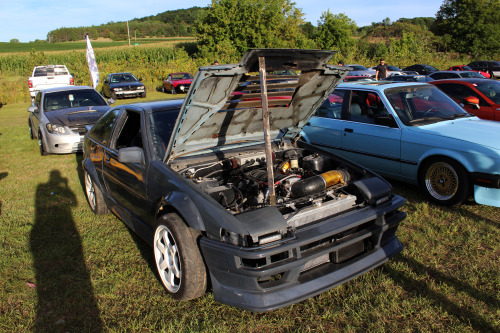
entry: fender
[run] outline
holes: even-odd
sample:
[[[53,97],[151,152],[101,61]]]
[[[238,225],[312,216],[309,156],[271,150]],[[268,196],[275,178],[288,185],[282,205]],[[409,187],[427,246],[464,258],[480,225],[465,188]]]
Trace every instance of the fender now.
[[[195,203],[190,197],[183,193],[175,191],[168,194],[162,198],[158,204],[156,211],[156,216],[158,216],[166,211],[174,210],[180,214],[181,216],[191,228],[202,231],[205,231],[205,226],[203,220],[199,211]]]

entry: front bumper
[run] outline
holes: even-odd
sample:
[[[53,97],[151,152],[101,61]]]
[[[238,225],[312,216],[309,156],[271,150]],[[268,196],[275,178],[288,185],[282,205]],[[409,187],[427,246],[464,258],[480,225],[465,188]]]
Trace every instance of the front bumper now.
[[[477,172],[472,172],[471,176],[474,186],[474,199],[477,203],[496,207],[500,207],[500,175],[496,174],[481,173]]]
[[[146,90],[130,90],[126,91],[114,91],[115,95],[118,97],[138,97],[142,95],[145,91]]]
[[[45,142],[45,146],[48,153],[53,154],[67,154],[81,152],[83,147],[84,135],[80,135],[79,133],[59,134],[52,134],[46,132],[44,136]]]
[[[406,217],[406,213],[396,210],[406,203],[404,199],[395,195],[390,202],[374,207],[367,207],[349,212],[296,230],[294,237],[276,244],[257,248],[244,248],[222,243],[208,238],[202,238],[200,244],[206,264],[209,268],[215,301],[256,312],[274,310],[304,300],[348,281],[382,264],[402,250],[403,246],[396,237],[395,233],[400,222]]]

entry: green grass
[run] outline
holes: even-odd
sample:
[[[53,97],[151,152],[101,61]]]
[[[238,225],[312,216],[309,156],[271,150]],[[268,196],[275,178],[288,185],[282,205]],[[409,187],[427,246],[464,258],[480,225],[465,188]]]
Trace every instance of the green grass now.
[[[37,142],[28,138],[26,104],[7,104],[0,109],[0,332],[97,332],[101,331],[160,332],[412,332],[498,332],[500,328],[499,290],[500,282],[500,209],[478,205],[471,201],[455,209],[439,207],[427,202],[416,187],[394,182],[395,192],[407,198],[408,202],[402,209],[409,214],[398,229],[398,236],[405,245],[403,252],[381,267],[332,290],[305,301],[270,313],[256,314],[216,303],[211,292],[198,300],[177,303],[166,294],[155,272],[151,248],[131,232],[125,225],[112,215],[94,216],[88,208],[82,184],[81,154],[39,156]],[[171,98],[170,94],[148,91],[148,99]],[[143,100],[120,100],[117,104]]]
[[[37,52],[54,51],[59,51],[86,50],[86,41],[74,41],[76,42],[46,43],[36,43],[32,42],[28,43],[20,43],[0,42],[0,53],[11,53],[37,51]],[[132,36],[130,43],[134,46],[137,42],[139,45],[166,42],[178,42],[176,43],[191,41],[195,40],[191,37],[154,38],[149,38],[139,39],[135,40]],[[92,46],[95,49],[122,46],[128,46],[129,44],[128,40],[124,41],[117,41],[91,40]]]

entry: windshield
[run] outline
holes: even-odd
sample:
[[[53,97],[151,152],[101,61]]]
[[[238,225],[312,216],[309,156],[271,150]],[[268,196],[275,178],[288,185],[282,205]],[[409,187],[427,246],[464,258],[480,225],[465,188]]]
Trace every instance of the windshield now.
[[[187,73],[176,73],[171,75],[173,81],[174,80],[180,80],[193,79],[193,76],[191,74]]]
[[[477,82],[473,84],[478,90],[490,99],[496,104],[500,104],[500,83],[499,81],[491,80],[485,80],[485,82]]]
[[[428,85],[420,85],[416,86],[408,86],[386,89],[385,94],[392,105],[398,116],[403,123],[408,126],[417,126],[424,125],[435,122],[463,117],[469,115],[462,108],[436,87]]]
[[[89,90],[79,90],[63,91],[50,93],[46,93],[44,99],[44,110],[45,112],[57,110],[62,109],[66,109],[78,107],[91,106],[105,106],[108,104],[97,91],[88,89]]]
[[[389,65],[387,66],[388,70],[393,71],[401,71],[401,69],[395,66]]]
[[[131,74],[115,74],[117,75],[112,75],[111,79],[111,83],[116,83],[129,82],[133,82],[137,81],[137,78]]]
[[[180,110],[178,109],[168,109],[166,110],[162,110],[156,111],[151,113],[151,130],[152,136],[153,148],[156,158],[162,160],[164,156],[173,130]]]

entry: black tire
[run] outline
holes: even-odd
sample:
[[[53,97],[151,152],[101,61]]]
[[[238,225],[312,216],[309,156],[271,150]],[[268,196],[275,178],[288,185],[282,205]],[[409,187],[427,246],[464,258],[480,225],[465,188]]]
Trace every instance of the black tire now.
[[[113,92],[110,93],[110,98],[116,101],[117,99],[116,94]]]
[[[174,95],[177,93],[175,88],[172,84],[171,90],[171,94]]]
[[[142,92],[140,97],[142,98],[146,98],[146,91],[143,92],[143,94]]]
[[[40,131],[38,135],[39,143],[39,148],[40,154],[41,156],[45,156],[49,154],[48,153],[46,149],[42,134]]]
[[[182,219],[176,213],[169,213],[158,218],[153,243],[154,256],[158,274],[167,292],[176,300],[188,300],[200,297],[205,294],[207,286],[207,276],[204,264],[197,242],[197,238],[201,233],[186,226]]]
[[[432,159],[426,162],[422,167],[419,173],[419,183],[429,200],[437,204],[448,206],[453,206],[458,205],[467,199],[471,189],[471,182],[467,172],[463,166],[454,160],[444,157]]]
[[[95,185],[89,173],[86,170],[84,173],[85,189],[86,197],[90,208],[94,214],[99,215],[105,214],[109,212],[101,191],[99,187]]]
[[[30,139],[33,140],[35,139],[35,136],[33,131],[33,127],[31,121],[28,121],[29,129],[29,131]]]

